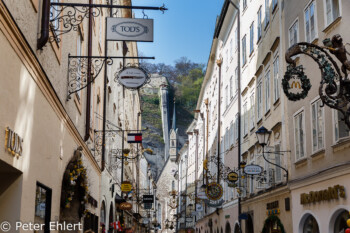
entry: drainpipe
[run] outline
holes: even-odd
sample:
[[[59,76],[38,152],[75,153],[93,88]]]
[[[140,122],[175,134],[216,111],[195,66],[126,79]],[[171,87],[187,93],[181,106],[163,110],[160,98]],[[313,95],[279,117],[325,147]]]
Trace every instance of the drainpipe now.
[[[218,83],[218,120],[217,139],[217,182],[219,185],[220,181],[220,149],[221,143],[220,139],[221,135],[221,70],[222,60],[217,60],[216,63],[217,64],[219,68]],[[216,212],[219,216],[219,208],[216,208]]]
[[[86,141],[89,139],[90,135],[90,126],[91,114],[90,116],[91,110],[91,82],[91,64],[92,48],[92,8],[90,8],[89,11],[89,22],[88,26],[89,30],[88,37],[88,68],[87,79],[87,83],[89,83],[87,86],[86,113],[86,117],[85,134],[84,141]],[[93,0],[89,0],[89,4],[93,4]]]
[[[42,10],[41,25],[41,35],[39,39],[37,41],[37,49],[40,50],[44,47],[47,42],[49,38],[49,32],[50,14],[50,0],[43,0]]]
[[[238,36],[237,42],[238,52],[237,56],[238,68],[238,116],[238,166],[240,166],[241,160],[241,72],[240,53],[240,10],[238,5],[231,0],[230,1],[230,2],[238,12],[237,15],[237,38]],[[238,215],[240,215],[242,211],[241,206],[241,199],[239,196],[238,201]],[[240,232],[242,232],[241,225],[241,219],[239,219]]]
[[[198,169],[198,136],[199,132],[196,128],[194,131],[194,133],[196,136],[196,146],[195,150],[196,148],[195,157],[195,201],[194,205],[195,207],[194,211],[196,211],[197,197],[197,187],[198,173],[197,175]],[[195,223],[197,220],[197,216],[195,216]]]

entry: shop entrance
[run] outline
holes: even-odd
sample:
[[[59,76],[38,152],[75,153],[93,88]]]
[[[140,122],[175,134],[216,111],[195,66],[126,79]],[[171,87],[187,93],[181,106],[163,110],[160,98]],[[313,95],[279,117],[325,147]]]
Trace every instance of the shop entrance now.
[[[10,165],[0,160],[0,216],[0,220],[6,220],[10,222],[14,222],[20,219],[21,202],[22,186],[22,172],[18,170]]]

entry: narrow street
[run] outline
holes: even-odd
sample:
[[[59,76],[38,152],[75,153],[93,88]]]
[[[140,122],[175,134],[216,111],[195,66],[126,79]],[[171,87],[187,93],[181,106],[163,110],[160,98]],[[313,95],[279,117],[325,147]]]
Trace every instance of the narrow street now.
[[[0,141],[4,146],[0,153],[0,232],[9,233],[287,233],[350,233],[350,76],[350,32],[346,25],[350,20],[350,0],[165,0],[161,2],[152,0],[0,0],[0,132]]]

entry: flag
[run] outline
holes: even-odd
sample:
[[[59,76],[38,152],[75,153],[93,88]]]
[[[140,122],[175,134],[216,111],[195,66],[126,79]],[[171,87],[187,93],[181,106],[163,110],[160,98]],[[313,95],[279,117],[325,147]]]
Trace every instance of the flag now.
[[[129,133],[127,136],[127,142],[130,143],[142,143],[142,133]]]

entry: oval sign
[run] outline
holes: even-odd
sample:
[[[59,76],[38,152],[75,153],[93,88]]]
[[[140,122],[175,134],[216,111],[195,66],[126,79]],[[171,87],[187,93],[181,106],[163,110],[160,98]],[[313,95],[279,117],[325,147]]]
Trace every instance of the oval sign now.
[[[132,208],[132,204],[127,202],[124,202],[120,204],[120,209],[123,210],[131,210]]]
[[[118,82],[126,88],[137,89],[143,86],[148,78],[148,76],[145,71],[139,68],[136,68],[128,67],[123,69],[118,73],[117,78]]]
[[[238,179],[238,174],[235,172],[230,172],[227,176],[227,180],[231,182],[236,182]]]
[[[262,173],[263,169],[261,166],[257,165],[247,165],[246,167],[245,165],[244,172],[245,173],[249,175],[257,175]]]
[[[116,33],[122,36],[131,37],[135,37],[148,33],[149,31],[148,27],[136,22],[123,22],[112,26],[111,30]]]
[[[206,194],[208,198],[208,199],[213,200],[218,200],[222,197],[223,193],[223,189],[221,185],[215,182],[213,182],[208,184],[206,190]]]

